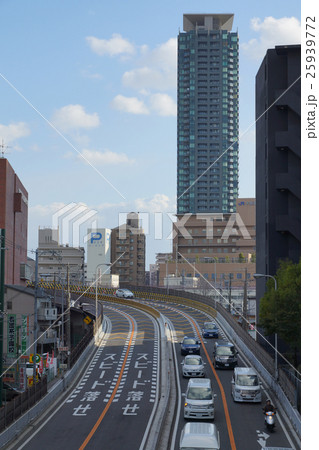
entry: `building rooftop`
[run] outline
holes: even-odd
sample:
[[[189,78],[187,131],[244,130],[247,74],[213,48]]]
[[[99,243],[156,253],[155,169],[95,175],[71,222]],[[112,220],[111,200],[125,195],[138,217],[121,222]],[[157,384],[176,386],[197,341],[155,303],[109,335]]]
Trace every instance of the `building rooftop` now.
[[[231,31],[233,23],[234,14],[183,14],[183,30],[186,32],[202,27],[209,30],[224,30]]]

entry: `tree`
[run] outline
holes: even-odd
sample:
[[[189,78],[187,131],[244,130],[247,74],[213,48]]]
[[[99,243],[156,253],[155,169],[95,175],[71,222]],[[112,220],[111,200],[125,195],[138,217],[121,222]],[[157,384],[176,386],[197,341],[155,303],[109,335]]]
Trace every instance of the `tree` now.
[[[276,333],[290,346],[294,353],[294,363],[297,364],[297,352],[301,347],[301,262],[294,264],[290,261],[281,261],[276,275],[277,285],[277,290],[275,290],[273,279],[269,279],[267,283],[267,291],[260,302],[259,324],[265,329],[266,336]]]

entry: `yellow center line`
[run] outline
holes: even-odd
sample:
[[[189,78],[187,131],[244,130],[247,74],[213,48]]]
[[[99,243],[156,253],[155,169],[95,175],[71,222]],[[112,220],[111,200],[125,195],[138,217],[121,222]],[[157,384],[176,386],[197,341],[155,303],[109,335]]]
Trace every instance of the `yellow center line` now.
[[[130,339],[123,363],[121,369],[118,380],[115,386],[111,396],[107,404],[92,429],[83,443],[79,449],[79,450],[83,450],[87,445],[93,436],[103,419],[110,407],[118,389],[122,378],[126,363],[132,342],[134,333],[134,323],[131,317],[130,317],[123,313],[130,320],[132,325],[132,329]]]
[[[189,316],[189,318],[193,324],[197,332],[199,337],[205,353],[211,368],[218,384],[221,393],[227,428],[230,442],[232,450],[236,450],[235,440],[234,438],[230,417],[227,402],[224,389],[216,371],[211,360],[203,341],[203,340],[196,324],[194,320]]]

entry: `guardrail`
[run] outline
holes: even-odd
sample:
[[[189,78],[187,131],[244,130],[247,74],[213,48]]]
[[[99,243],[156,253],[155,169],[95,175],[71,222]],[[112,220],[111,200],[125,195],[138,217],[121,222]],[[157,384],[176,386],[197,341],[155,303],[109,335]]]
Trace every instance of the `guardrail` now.
[[[34,385],[30,387],[24,392],[18,395],[10,401],[5,403],[0,410],[0,432],[1,432],[20,417],[43,397],[47,392],[47,381],[46,377],[44,377]]]

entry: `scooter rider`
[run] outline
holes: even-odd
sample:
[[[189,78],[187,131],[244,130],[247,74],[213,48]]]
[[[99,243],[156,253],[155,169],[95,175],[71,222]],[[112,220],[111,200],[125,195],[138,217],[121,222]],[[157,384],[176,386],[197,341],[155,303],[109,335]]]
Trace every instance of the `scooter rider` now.
[[[267,399],[266,404],[263,409],[264,413],[271,412],[275,412],[276,408],[272,405],[270,399]]]

